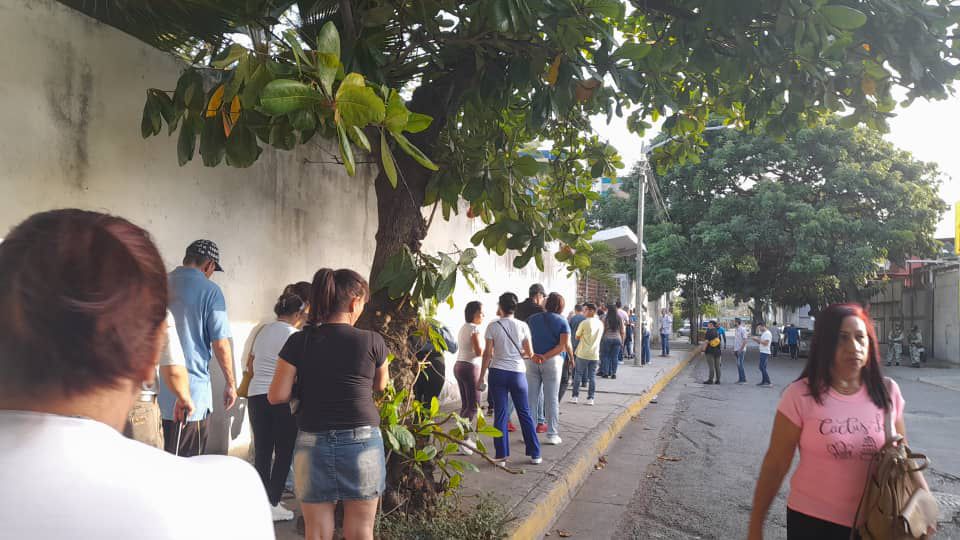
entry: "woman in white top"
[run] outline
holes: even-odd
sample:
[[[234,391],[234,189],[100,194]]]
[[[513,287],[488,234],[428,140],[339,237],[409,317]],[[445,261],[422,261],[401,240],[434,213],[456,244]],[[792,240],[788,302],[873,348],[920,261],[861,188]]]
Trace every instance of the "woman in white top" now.
[[[288,338],[302,327],[307,315],[307,301],[309,288],[305,291],[300,291],[303,296],[294,292],[286,292],[279,297],[274,307],[277,320],[262,327],[256,336],[245,368],[253,373],[248,392],[248,412],[253,434],[255,456],[254,463],[262,481],[272,508],[273,521],[292,520],[295,514],[280,503],[287,476],[290,469],[298,430],[295,419],[286,403],[271,405],[266,398],[275,372],[278,354]]]
[[[504,464],[509,454],[509,439],[507,426],[509,411],[507,405],[508,399],[513,401],[521,426],[526,448],[526,453],[531,459],[531,463],[538,464],[542,462],[539,442],[529,407],[525,360],[533,356],[529,329],[525,322],[516,320],[513,316],[518,304],[518,297],[512,293],[505,293],[499,297],[498,306],[499,319],[489,324],[485,332],[486,345],[484,349],[481,371],[479,379],[483,380],[489,368],[489,382],[494,401],[495,415],[494,425],[503,435],[494,439],[497,460]],[[485,389],[481,383],[481,391]]]
[[[466,323],[460,329],[457,340],[458,350],[457,360],[454,366],[454,375],[458,383],[461,400],[460,416],[471,420],[475,418],[481,397],[479,389],[479,376],[482,360],[482,349],[480,331],[480,325],[483,319],[482,304],[477,301],[471,301],[466,305],[464,313]],[[468,455],[473,453],[469,445],[463,445],[461,449],[463,454]]]
[[[254,469],[240,458],[206,455],[184,459],[122,436],[120,432],[143,384],[153,383],[167,328],[168,286],[164,263],[148,232],[124,219],[100,213],[70,209],[37,213],[13,229],[0,246],[0,402],[0,484],[4,490],[0,512],[0,537],[16,539],[58,539],[87,540],[141,538],[175,540],[200,538],[273,539],[274,532],[263,492]]]

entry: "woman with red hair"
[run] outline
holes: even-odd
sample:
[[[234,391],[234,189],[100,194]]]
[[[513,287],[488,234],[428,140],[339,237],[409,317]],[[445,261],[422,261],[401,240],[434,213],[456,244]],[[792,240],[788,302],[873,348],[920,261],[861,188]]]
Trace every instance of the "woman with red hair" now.
[[[120,433],[144,382],[152,383],[166,335],[167,277],[161,256],[147,232],[122,218],[81,210],[57,210],[34,215],[13,229],[0,246],[0,446],[0,480],[5,496],[0,498],[1,536],[12,538],[57,539],[153,538],[158,539],[211,538],[274,538],[266,496],[254,469],[238,458],[207,456],[185,459],[125,437]]]
[[[817,316],[809,358],[801,376],[785,389],[778,406],[769,447],[765,457],[755,491],[748,538],[754,540],[762,538],[764,521],[769,508],[791,466],[795,451],[799,449],[799,464],[792,478],[787,503],[787,539],[847,540],[850,536],[872,458],[885,443],[884,416],[888,411],[894,420],[896,432],[905,437],[904,402],[898,384],[881,373],[878,343],[872,321],[861,306],[853,304],[836,304],[830,306]]]

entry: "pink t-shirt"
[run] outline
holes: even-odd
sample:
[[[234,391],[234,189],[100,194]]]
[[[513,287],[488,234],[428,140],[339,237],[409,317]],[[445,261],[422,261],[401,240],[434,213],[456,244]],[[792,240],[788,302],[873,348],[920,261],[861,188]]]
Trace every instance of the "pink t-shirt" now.
[[[792,382],[785,390],[777,409],[802,430],[799,443],[799,463],[792,479],[787,504],[789,508],[810,516],[848,527],[852,526],[865,483],[871,458],[885,442],[883,410],[872,402],[864,385],[858,393],[847,396],[830,389],[823,397],[823,404],[819,406],[809,393],[807,379]],[[897,383],[889,379],[895,420],[903,417],[904,401]]]

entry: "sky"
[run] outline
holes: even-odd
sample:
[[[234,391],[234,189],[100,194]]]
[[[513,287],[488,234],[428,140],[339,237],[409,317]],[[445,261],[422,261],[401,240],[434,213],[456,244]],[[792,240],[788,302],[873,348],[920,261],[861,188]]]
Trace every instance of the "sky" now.
[[[936,234],[936,238],[952,238],[954,234],[956,204],[960,201],[960,126],[949,123],[953,121],[960,121],[960,91],[958,95],[943,101],[916,100],[909,108],[898,109],[897,116],[889,121],[891,131],[885,137],[899,148],[909,151],[918,159],[938,164],[943,174],[940,195],[950,207],[939,223]],[[593,117],[592,123],[597,132],[619,150],[626,166],[623,172],[627,172],[641,157],[642,140],[628,131],[625,121],[626,114],[623,118],[614,117],[608,126],[605,116]],[[649,140],[658,133],[653,128],[644,139]]]

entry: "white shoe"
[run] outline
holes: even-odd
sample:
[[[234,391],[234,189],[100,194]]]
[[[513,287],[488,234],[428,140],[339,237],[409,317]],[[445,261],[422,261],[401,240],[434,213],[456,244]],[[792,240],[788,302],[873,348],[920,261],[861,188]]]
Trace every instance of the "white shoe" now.
[[[560,445],[562,442],[562,438],[557,435],[548,435],[545,440],[545,443],[551,445]]]
[[[595,403],[594,399],[590,398],[592,399],[587,399],[586,404],[586,405],[591,406],[593,406]]]
[[[497,467],[506,468],[507,466],[507,459],[505,458],[498,459],[494,458],[493,460],[495,464]]]
[[[474,450],[475,446],[473,442],[468,439],[464,443],[460,444],[460,454],[465,456],[469,456],[474,454]]]
[[[542,463],[542,457],[534,457],[536,458],[531,458],[531,464],[538,465]]]
[[[295,515],[294,512],[286,508],[279,503],[276,505],[271,507],[272,521],[286,521],[293,520]]]
[[[570,398],[569,403],[574,404],[578,404],[579,402],[578,396],[574,396]]]

